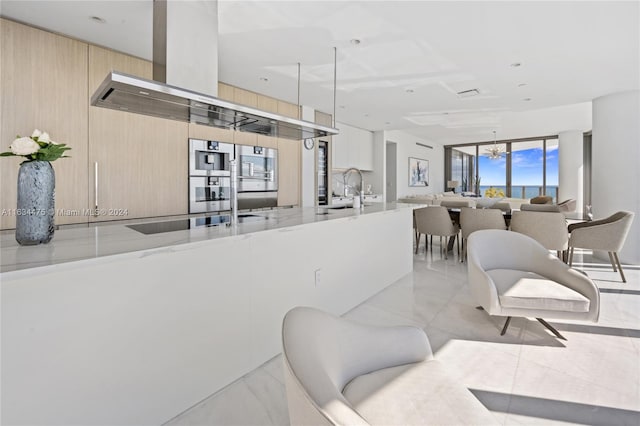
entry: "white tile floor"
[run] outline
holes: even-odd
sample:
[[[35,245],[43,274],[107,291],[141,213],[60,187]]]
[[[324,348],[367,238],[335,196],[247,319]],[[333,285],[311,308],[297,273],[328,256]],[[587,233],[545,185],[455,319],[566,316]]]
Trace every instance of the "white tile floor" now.
[[[459,378],[494,415],[504,425],[543,424],[640,425],[640,265],[625,265],[626,285],[605,261],[594,259],[589,252],[576,252],[574,267],[585,271],[601,289],[601,314],[598,324],[589,323],[550,321],[568,340],[558,340],[534,319],[514,318],[505,337],[499,334],[505,318],[488,316],[485,312],[476,310],[466,282],[466,264],[460,264],[456,255],[445,260],[439,255],[437,243],[433,251],[425,252],[424,247],[414,258],[414,271],[345,315],[349,318],[368,324],[388,325],[409,324],[422,327],[428,335],[436,357],[448,366]],[[172,420],[167,425],[287,425],[288,418],[281,360],[279,356]]]

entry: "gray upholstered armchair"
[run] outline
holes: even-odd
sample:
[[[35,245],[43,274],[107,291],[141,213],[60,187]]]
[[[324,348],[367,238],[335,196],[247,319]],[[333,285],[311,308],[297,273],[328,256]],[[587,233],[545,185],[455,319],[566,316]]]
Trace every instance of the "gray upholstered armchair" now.
[[[614,271],[618,270],[623,282],[627,282],[619,259],[618,254],[624,244],[632,223],[634,216],[634,212],[624,211],[619,211],[606,218],[589,222],[578,223],[569,225],[568,229],[570,233],[569,246],[569,265],[572,265],[574,248],[583,248],[597,250],[607,251]]]
[[[290,421],[292,425],[421,425],[425,424],[444,425],[484,425],[497,424],[491,413],[475,398],[471,392],[450,376],[443,365],[433,358],[429,342],[423,330],[412,326],[380,327],[359,324],[309,307],[297,307],[288,312],[284,318],[282,332],[284,371]]]

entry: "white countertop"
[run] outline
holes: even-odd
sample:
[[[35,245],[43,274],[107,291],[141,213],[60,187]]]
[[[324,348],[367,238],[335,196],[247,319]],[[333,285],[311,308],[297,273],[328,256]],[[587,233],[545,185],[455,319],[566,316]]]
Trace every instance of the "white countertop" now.
[[[407,208],[413,209],[421,206],[414,204],[390,203],[374,203],[361,209],[304,208],[297,208],[250,212],[247,213],[268,217],[264,221],[241,223],[235,227],[223,226],[205,226],[191,229],[147,235],[126,226],[138,223],[163,222],[189,218],[189,216],[144,220],[68,226],[56,231],[53,239],[50,243],[33,246],[20,246],[15,240],[14,231],[3,231],[0,235],[0,269],[2,273],[45,266],[153,249],[158,249],[202,241],[245,235],[257,232],[273,230],[333,220],[354,218],[358,216]]]

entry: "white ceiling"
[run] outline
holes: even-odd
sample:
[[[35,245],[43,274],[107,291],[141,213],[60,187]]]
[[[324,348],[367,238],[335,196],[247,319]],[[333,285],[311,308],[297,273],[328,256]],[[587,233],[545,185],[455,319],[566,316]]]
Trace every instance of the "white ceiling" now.
[[[640,10],[638,1],[534,1],[530,2],[440,1],[219,1],[219,80],[296,103],[297,99],[297,62],[301,62],[301,103],[330,113],[333,109],[333,46],[337,47],[337,120],[369,130],[399,129],[443,144],[491,140],[495,129],[500,139],[551,134],[570,129],[588,130],[591,124],[590,100],[605,94],[640,88]],[[151,55],[152,1],[1,1],[1,15],[149,59]],[[460,99],[455,92],[478,88],[479,96]],[[99,25],[88,19],[98,15],[107,21]],[[355,38],[362,40],[357,47],[349,42]],[[518,61],[521,67],[509,66]]]

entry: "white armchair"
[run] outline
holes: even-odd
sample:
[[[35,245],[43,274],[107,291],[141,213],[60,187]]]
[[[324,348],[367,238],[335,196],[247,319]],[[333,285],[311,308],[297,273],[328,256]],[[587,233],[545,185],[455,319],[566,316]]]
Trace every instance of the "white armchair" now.
[[[512,316],[534,317],[558,337],[564,339],[558,331],[541,318],[597,321],[599,316],[599,292],[592,280],[551,255],[546,248],[532,238],[515,232],[499,230],[479,230],[470,235],[468,241],[468,273],[470,289],[477,303],[490,315],[507,316],[501,335],[505,334]]]
[[[498,424],[490,412],[465,388],[450,377],[443,366],[433,358],[428,340],[422,329],[409,326],[387,327],[366,326],[311,308],[299,307],[287,312],[283,322],[283,355],[286,390],[291,425],[407,425],[416,424],[463,425]]]

